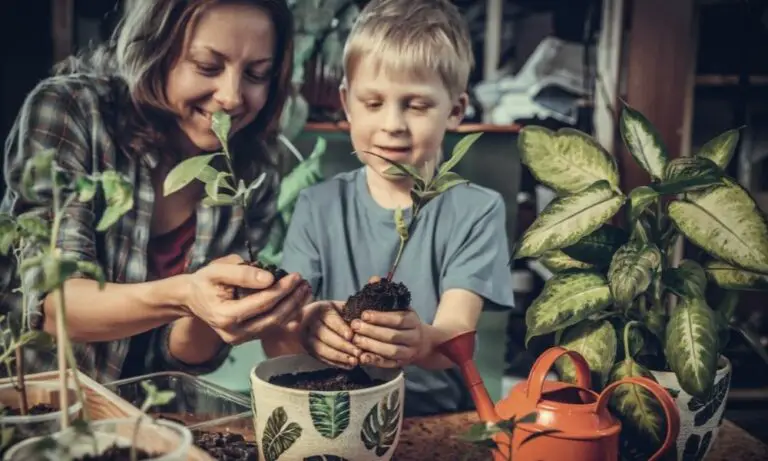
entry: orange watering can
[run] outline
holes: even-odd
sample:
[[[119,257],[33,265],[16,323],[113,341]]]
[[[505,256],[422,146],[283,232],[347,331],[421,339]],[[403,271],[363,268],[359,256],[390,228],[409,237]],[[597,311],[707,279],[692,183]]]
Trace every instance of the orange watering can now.
[[[510,444],[507,434],[499,433],[494,438],[499,450],[494,451],[494,461],[508,460],[510,447],[514,461],[614,461],[619,459],[619,435],[622,423],[608,411],[607,405],[613,392],[619,385],[630,383],[639,385],[651,392],[661,404],[667,421],[667,432],[663,445],[648,461],[654,461],[671,449],[675,449],[680,423],[677,406],[667,391],[653,380],[639,377],[626,378],[610,384],[599,394],[591,390],[590,371],[587,362],[579,353],[556,346],[547,350],[536,360],[527,380],[517,384],[507,397],[494,406],[472,359],[475,341],[475,331],[469,331],[438,345],[438,351],[458,366],[469,389],[481,421],[497,422],[502,419],[519,418],[536,411],[536,422],[516,424]],[[572,361],[576,370],[577,384],[544,380],[557,359],[566,354]]]

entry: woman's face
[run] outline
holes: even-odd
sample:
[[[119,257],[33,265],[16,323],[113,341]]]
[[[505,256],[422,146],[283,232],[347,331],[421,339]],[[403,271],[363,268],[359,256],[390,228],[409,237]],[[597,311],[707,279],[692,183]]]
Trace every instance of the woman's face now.
[[[271,19],[265,11],[253,6],[240,4],[216,5],[207,10],[188,33],[186,48],[170,70],[165,90],[168,101],[176,113],[178,123],[182,131],[196,147],[204,151],[219,150],[221,146],[211,129],[211,114],[223,109],[232,117],[231,135],[251,123],[266,103],[272,74],[275,33]]]

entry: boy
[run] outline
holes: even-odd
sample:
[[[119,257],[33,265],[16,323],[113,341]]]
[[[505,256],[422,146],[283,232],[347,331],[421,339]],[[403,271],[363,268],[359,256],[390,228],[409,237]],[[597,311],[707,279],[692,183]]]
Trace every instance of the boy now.
[[[349,368],[358,364],[406,368],[406,415],[424,415],[472,408],[458,370],[443,356],[434,351],[434,346],[458,333],[474,329],[485,302],[512,307],[513,298],[505,224],[505,205],[499,193],[474,185],[458,185],[432,200],[420,212],[393,280],[405,283],[412,293],[412,308],[406,312],[367,312],[349,325],[338,315],[347,298],[375,276],[387,274],[400,244],[394,221],[394,208],[402,208],[407,223],[411,216],[410,180],[384,174],[391,165],[368,151],[432,174],[439,163],[445,131],[459,126],[468,100],[465,90],[473,59],[468,31],[457,8],[447,0],[373,0],[362,11],[346,43],[344,53],[345,80],[340,90],[354,148],[364,166],[354,171],[340,174],[301,193],[285,241],[282,266],[287,271],[300,273],[312,286],[320,301],[310,306],[317,315],[308,316],[302,338],[303,347],[316,357],[335,366]],[[273,341],[263,343],[268,356],[283,352]]]

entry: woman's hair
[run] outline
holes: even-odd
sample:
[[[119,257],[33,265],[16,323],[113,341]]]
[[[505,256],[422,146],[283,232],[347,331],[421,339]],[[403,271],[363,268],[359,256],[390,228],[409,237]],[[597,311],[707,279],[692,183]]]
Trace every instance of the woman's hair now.
[[[76,57],[71,57],[54,67],[54,74],[87,73],[121,78],[127,85],[128,93],[134,107],[133,120],[126,121],[134,137],[133,148],[163,147],[165,136],[173,111],[166,98],[165,89],[167,76],[174,63],[182,56],[189,32],[206,10],[216,5],[231,3],[252,5],[265,11],[273,22],[275,34],[274,68],[267,100],[254,122],[237,133],[231,143],[236,154],[239,146],[250,149],[264,141],[272,144],[277,133],[281,112],[289,92],[293,65],[293,19],[286,0],[138,0],[124,15],[109,41]],[[240,154],[253,158],[253,152]]]

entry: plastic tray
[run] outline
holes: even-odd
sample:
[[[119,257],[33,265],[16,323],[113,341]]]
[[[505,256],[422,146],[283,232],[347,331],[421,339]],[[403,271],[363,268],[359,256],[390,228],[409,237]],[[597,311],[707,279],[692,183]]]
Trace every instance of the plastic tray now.
[[[104,386],[137,407],[141,407],[146,394],[140,383],[149,379],[159,390],[171,390],[175,392],[175,398],[166,405],[150,408],[148,414],[173,420],[179,421],[192,430],[201,429],[210,430],[211,427],[227,427],[233,424],[240,426],[243,421],[252,421],[252,412],[249,399],[239,394],[195,376],[179,372],[160,372],[112,382]]]

